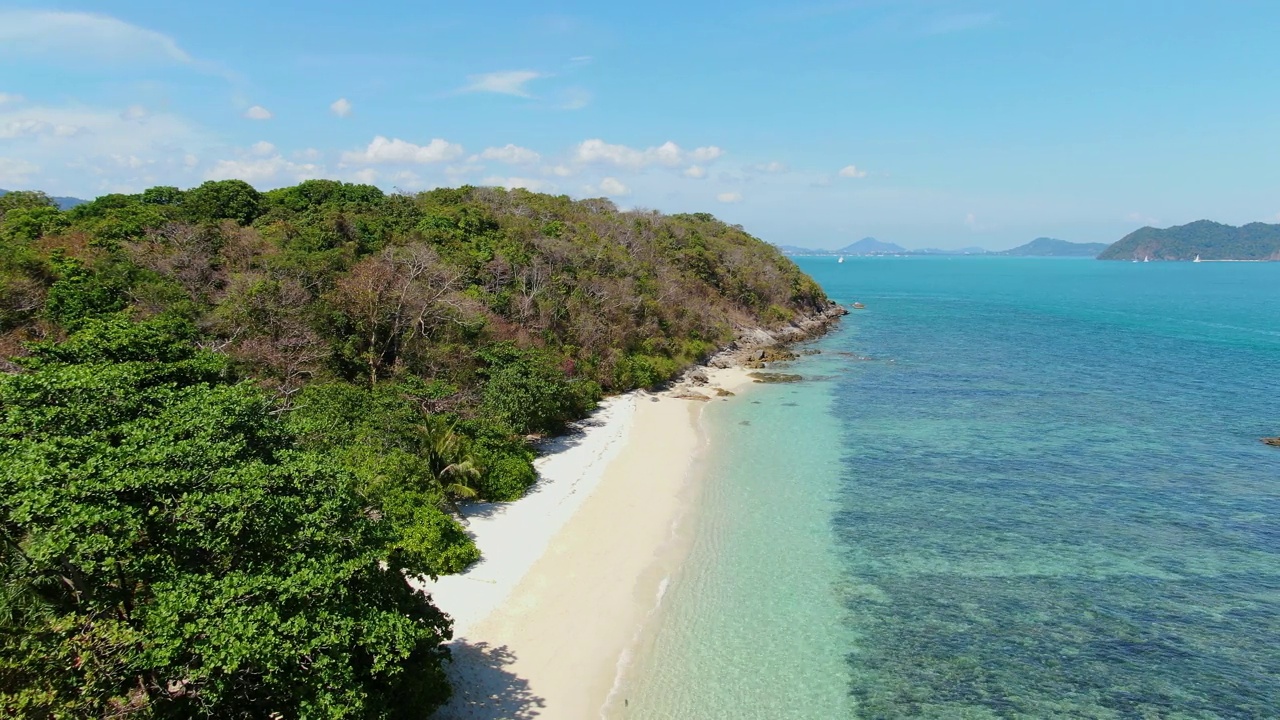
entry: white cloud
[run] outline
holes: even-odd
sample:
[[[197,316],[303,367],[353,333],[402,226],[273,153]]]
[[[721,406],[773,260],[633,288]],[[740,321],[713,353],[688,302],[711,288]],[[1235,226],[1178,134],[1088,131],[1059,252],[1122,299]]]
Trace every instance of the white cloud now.
[[[333,114],[341,118],[345,118],[349,116],[353,109],[352,103],[345,98],[340,98],[333,102],[329,107]]]
[[[193,168],[199,164],[199,159],[196,155],[192,154],[186,154],[183,159],[183,165],[187,168]]]
[[[205,179],[210,180],[238,179],[257,185],[283,185],[323,177],[325,173],[323,168],[314,164],[301,164],[292,162],[276,154],[268,157],[248,155],[235,159],[225,159],[217,161],[205,174]]]
[[[722,149],[716,146],[708,146],[694,149],[690,154],[691,159],[697,162],[706,163],[712,162],[722,156],[724,152]]]
[[[979,225],[978,220],[975,214],[971,212],[966,214],[964,221],[965,226],[975,231]]]
[[[737,203],[742,201],[742,194],[735,192],[725,192],[717,195],[716,198],[719,202],[726,203]]]
[[[17,104],[22,102],[26,99],[22,95],[5,93],[0,93],[0,105],[13,104]]]
[[[614,177],[604,177],[597,187],[588,185],[583,188],[584,192],[589,195],[600,194],[614,196],[625,196],[630,194],[630,188]]]
[[[160,59],[186,64],[194,61],[172,38],[158,32],[139,27],[105,15],[79,12],[65,12],[41,10],[0,10],[0,55],[42,55],[61,60],[91,58],[99,61],[153,60]]]
[[[630,193],[630,189],[624,184],[615,178],[611,177],[604,177],[600,184],[600,189],[604,192],[611,195],[626,195]]]
[[[26,160],[0,156],[0,182],[7,187],[21,186],[27,183],[30,177],[40,171],[40,167]]]
[[[593,61],[593,57],[589,55],[581,55],[581,56],[570,57],[570,63],[577,65],[583,65],[591,63]]]
[[[502,147],[493,147],[487,148],[479,154],[480,159],[496,161],[516,165],[538,163],[541,159],[540,154],[535,151],[512,144],[508,144]]]
[[[0,156],[27,163],[26,168],[35,167],[31,183],[58,193],[87,197],[107,192],[134,192],[156,184],[180,184],[191,168],[184,168],[185,155],[201,154],[210,147],[220,144],[220,140],[182,117],[168,113],[153,113],[140,120],[133,120],[119,107],[87,107],[78,103],[64,106],[23,105],[0,107],[0,135],[10,137],[8,141],[0,139]]]
[[[499,187],[510,189],[522,188],[534,192],[545,192],[554,189],[554,185],[544,180],[531,178],[513,177],[489,177],[484,180],[484,184],[488,186]]]
[[[771,162],[754,165],[750,168],[763,173],[776,174],[786,173],[790,169],[785,163],[778,161],[771,161]]]
[[[294,152],[293,156],[295,160],[312,161],[316,161],[322,158],[323,154],[318,150],[314,148],[306,148],[306,149]]]
[[[259,105],[254,105],[246,110],[242,116],[248,119],[262,121],[272,119],[273,115],[269,110]]]
[[[132,121],[140,121],[146,118],[149,113],[146,108],[140,105],[134,104],[126,108],[120,115],[121,119]]]
[[[271,143],[264,141],[259,141],[250,147],[250,151],[253,155],[262,156],[266,156],[274,154],[277,148]]]
[[[573,175],[575,171],[572,168],[562,164],[553,166],[549,166],[542,169],[545,174],[553,175],[559,177],[568,177]]]
[[[0,125],[0,139],[13,139],[25,137],[33,137],[46,136],[60,138],[72,137],[82,132],[84,128],[76,125],[68,124],[56,124],[40,120],[27,118],[10,121]]]
[[[697,165],[693,165],[684,170],[682,174],[686,177],[697,179],[702,179],[707,176],[707,172],[705,168]]]
[[[698,162],[712,162],[724,153],[720,148],[713,146],[698,148],[688,153],[678,145],[670,141],[658,146],[640,150],[626,146],[607,143],[600,139],[591,139],[578,144],[573,153],[573,161],[583,164],[606,164],[636,170],[655,165],[667,167],[677,167],[691,160]]]
[[[854,165],[847,165],[839,171],[839,176],[846,178],[864,178],[867,176],[867,172],[858,168]]]
[[[392,176],[392,179],[395,183],[397,189],[415,190],[424,188],[426,185],[422,178],[414,172],[407,170],[399,172]]]
[[[356,182],[366,184],[374,184],[378,177],[377,171],[371,168],[365,168],[352,174],[352,177]]]
[[[403,163],[429,164],[447,162],[462,156],[464,151],[461,145],[448,142],[442,139],[432,139],[425,147],[396,138],[391,140],[383,136],[376,136],[364,151],[352,151],[343,153],[341,162],[352,164]]]
[[[524,85],[534,80],[545,76],[541,73],[529,70],[516,70],[468,76],[469,84],[461,91],[466,92],[487,92],[510,95],[521,97],[531,97]]]

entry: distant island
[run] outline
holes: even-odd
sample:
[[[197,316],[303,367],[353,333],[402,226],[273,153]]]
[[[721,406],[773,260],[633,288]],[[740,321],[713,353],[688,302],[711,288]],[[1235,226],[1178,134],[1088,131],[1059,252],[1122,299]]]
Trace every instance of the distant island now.
[[[1053,238],[1040,237],[1026,244],[1007,250],[991,254],[1003,256],[1032,257],[1095,257],[1109,246],[1105,243],[1075,243]]]
[[[1002,251],[989,251],[980,247],[968,247],[957,249],[923,248],[910,250],[899,245],[868,237],[838,249],[815,249],[792,245],[780,245],[779,249],[787,256],[872,256],[895,255],[920,256],[965,256],[982,255],[1024,257],[1095,257],[1109,246],[1105,243],[1075,243],[1053,238],[1041,237],[1018,247]]]
[[[872,237],[867,237],[838,249],[816,249],[790,245],[778,245],[779,249],[784,255],[793,256],[831,256],[844,255],[855,256],[904,254],[911,252],[897,244],[884,242]]]
[[[792,245],[778,245],[779,250],[786,256],[873,256],[896,255],[977,255],[988,254],[984,248],[971,247],[954,250],[927,248],[915,250],[909,250],[897,244],[878,240],[872,237],[867,237],[838,249],[810,248]]]
[[[1203,220],[1163,229],[1144,227],[1126,236],[1103,251],[1097,258],[1103,260],[1193,260],[1197,257],[1206,261],[1280,261],[1280,224],[1252,223],[1239,227]]]

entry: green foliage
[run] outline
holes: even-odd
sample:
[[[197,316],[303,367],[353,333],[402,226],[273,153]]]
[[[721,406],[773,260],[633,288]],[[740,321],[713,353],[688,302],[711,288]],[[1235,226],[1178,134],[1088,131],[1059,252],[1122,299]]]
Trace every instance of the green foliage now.
[[[24,243],[32,243],[45,235],[54,234],[67,228],[70,224],[66,216],[55,207],[44,205],[31,207],[16,207],[5,212],[0,223],[0,237],[9,242]]]
[[[57,255],[50,259],[53,270],[58,278],[49,288],[44,311],[49,319],[69,329],[76,329],[87,319],[117,312],[125,308],[127,303],[125,293],[128,283],[119,266],[98,271],[86,268],[82,262],[73,258]]]
[[[45,193],[37,191],[12,191],[0,195],[0,218],[4,218],[11,210],[22,209],[28,210],[47,207],[56,209],[56,202]]]
[[[261,215],[263,210],[263,196],[249,184],[240,180],[223,180],[221,181],[208,181],[187,192],[183,200],[183,207],[188,217],[195,222],[216,222],[222,220],[232,220],[241,224],[250,224]]]
[[[592,383],[568,379],[546,353],[519,348],[510,343],[500,343],[482,349],[476,356],[486,364],[483,373],[486,377],[481,408],[482,414],[504,422],[518,433],[548,433],[560,430],[568,420],[580,417],[594,407],[599,398],[599,388]]]
[[[177,187],[169,186],[156,186],[146,190],[139,196],[142,203],[153,205],[164,205],[177,206],[182,204],[185,193]]]
[[[456,521],[444,512],[454,500],[475,496],[475,492],[455,469],[471,461],[461,440],[437,418],[428,417],[394,386],[386,385],[371,389],[343,383],[310,385],[296,396],[286,424],[306,448],[323,451],[360,479],[360,488],[373,505],[397,530],[388,547],[398,566],[413,566],[420,572],[433,575],[459,572],[480,557],[477,549]]]
[[[395,535],[391,524],[372,518],[351,475],[321,455],[297,450],[286,427],[274,418],[269,400],[249,384],[228,384],[225,360],[188,345],[193,329],[170,319],[137,324],[113,318],[89,321],[67,344],[37,346],[28,372],[0,379],[0,713],[8,717],[261,717],[385,718],[426,717],[448,694],[441,668],[450,623],[395,570],[382,569]]]

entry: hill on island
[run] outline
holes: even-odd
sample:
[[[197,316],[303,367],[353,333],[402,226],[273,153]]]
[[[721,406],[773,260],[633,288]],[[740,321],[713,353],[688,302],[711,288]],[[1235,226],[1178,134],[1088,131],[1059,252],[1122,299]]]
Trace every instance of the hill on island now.
[[[1004,256],[1039,257],[1095,257],[1109,246],[1104,243],[1075,243],[1053,238],[1042,237],[1020,246],[992,254]]]
[[[905,248],[894,243],[880,241],[872,237],[868,237],[838,249],[837,254],[857,255],[902,254],[908,252]]]
[[[458,501],[517,499],[536,480],[531,441],[585,415],[603,395],[660,384],[735,338],[737,328],[775,328],[833,308],[818,285],[772,246],[706,213],[672,215],[618,209],[611,201],[473,187],[388,195],[373,186],[318,180],[266,192],[235,180],[101,197],[66,211],[40,192],[12,193],[0,198],[0,518],[7,546],[0,563],[5,586],[4,629],[0,636],[0,704],[25,716],[302,717],[425,717],[450,694],[443,670],[452,623],[405,578],[459,572],[480,554],[456,518]]]
[[[1104,260],[1130,260],[1150,258],[1154,260],[1192,260],[1198,255],[1203,260],[1280,260],[1280,224],[1253,223],[1238,227],[1204,220],[1163,229],[1144,227],[1126,236],[1103,251],[1097,258]]]

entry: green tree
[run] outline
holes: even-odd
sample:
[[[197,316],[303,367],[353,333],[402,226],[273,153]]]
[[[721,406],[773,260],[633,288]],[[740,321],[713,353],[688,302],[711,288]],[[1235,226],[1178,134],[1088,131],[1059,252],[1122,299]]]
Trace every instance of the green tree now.
[[[28,209],[46,207],[57,208],[56,202],[42,191],[12,191],[0,195],[0,218],[4,217],[9,211],[16,209]]]
[[[393,385],[384,384],[371,389],[344,383],[327,383],[308,386],[295,397],[286,422],[306,448],[322,449],[360,480],[360,488],[374,509],[397,529],[394,537],[389,538],[390,547],[407,558],[424,574],[434,575],[459,572],[480,557],[477,548],[456,521],[446,514],[456,499],[475,496],[474,482],[479,470],[468,452],[466,441],[437,418],[427,417]]]
[[[21,242],[30,243],[47,234],[52,234],[68,227],[69,223],[65,215],[54,206],[38,205],[39,206],[13,208],[3,213],[3,218],[0,222],[0,238]]]
[[[595,406],[599,391],[595,384],[570,380],[545,354],[532,350],[523,350],[510,343],[499,343],[484,349],[477,355],[485,362],[487,379],[483,392],[482,410],[488,415],[503,420],[517,433],[553,432],[561,429],[567,421],[582,415]]]
[[[220,181],[208,181],[188,191],[183,200],[183,206],[188,216],[195,222],[216,222],[222,220],[232,220],[245,225],[250,224],[263,213],[263,195],[249,184],[240,180],[222,180]]]
[[[37,344],[24,372],[0,379],[0,715],[12,717],[424,718],[447,697],[441,642],[450,636],[450,621],[407,585],[400,571],[406,558],[387,554],[393,527],[373,517],[354,491],[354,478],[319,455],[298,450],[268,401],[251,385],[230,383],[225,358],[192,349],[193,327],[166,317],[135,325],[117,316],[90,321],[64,344]]]
[[[76,329],[85,319],[118,312],[127,306],[126,292],[128,281],[118,272],[105,272],[88,269],[81,261],[56,253],[51,259],[51,266],[58,278],[50,287],[45,302],[45,313],[49,319],[69,329]],[[118,266],[110,269],[120,270]]]

